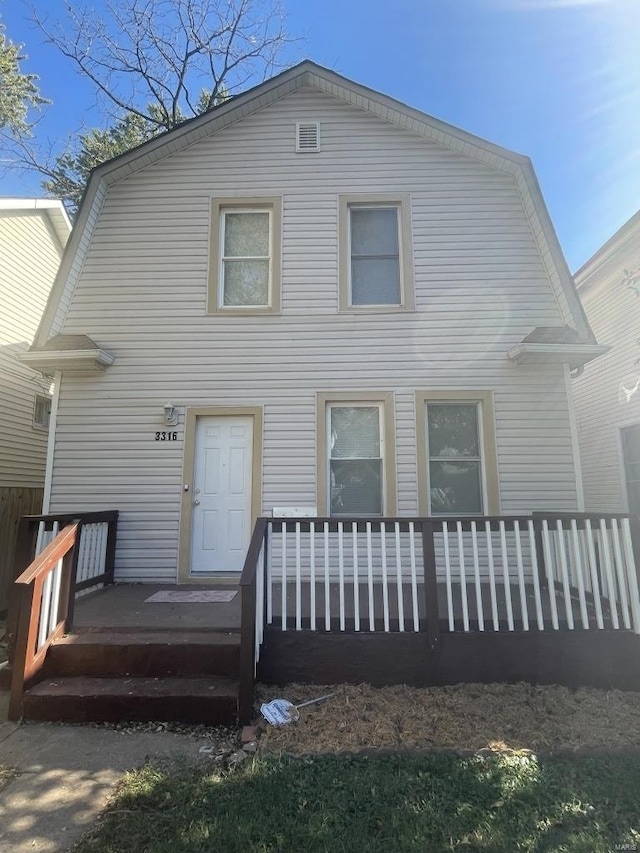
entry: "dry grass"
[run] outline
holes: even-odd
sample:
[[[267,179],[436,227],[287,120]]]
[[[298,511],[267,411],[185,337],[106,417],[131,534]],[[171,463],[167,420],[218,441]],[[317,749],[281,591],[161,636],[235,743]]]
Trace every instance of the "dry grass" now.
[[[402,686],[374,688],[368,685],[308,685],[292,684],[283,688],[259,687],[260,703],[278,697],[297,703],[335,691],[337,695],[320,705],[301,709],[299,721],[277,729],[269,726],[261,740],[261,750],[296,754],[369,748],[436,749],[440,748],[550,751],[567,748],[618,748],[630,745],[640,746],[640,693],[581,688],[577,690],[556,686],[536,686],[522,684],[470,684],[419,689]]]

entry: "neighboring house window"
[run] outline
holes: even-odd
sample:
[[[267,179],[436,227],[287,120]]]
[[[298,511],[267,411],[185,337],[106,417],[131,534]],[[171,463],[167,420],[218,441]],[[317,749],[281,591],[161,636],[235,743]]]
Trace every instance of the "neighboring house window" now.
[[[41,428],[48,429],[50,420],[51,404],[51,398],[43,395],[36,395],[34,407],[33,422],[33,426]]]
[[[340,196],[340,237],[341,241],[340,300],[340,310],[395,309],[413,308],[413,294],[409,206],[409,196]]]
[[[393,434],[393,396],[386,393],[345,393],[318,396],[318,507],[331,516],[358,516],[371,517],[395,514],[395,446]]]
[[[621,429],[621,439],[625,481],[629,513],[636,515],[640,513],[640,423]]]
[[[272,312],[279,309],[280,253],[280,198],[250,199],[216,200],[213,205],[212,230],[212,254],[208,311],[230,313]]]
[[[470,515],[497,514],[499,510],[497,469],[492,398],[490,392],[432,392],[418,392],[417,399],[420,512],[430,515]]]

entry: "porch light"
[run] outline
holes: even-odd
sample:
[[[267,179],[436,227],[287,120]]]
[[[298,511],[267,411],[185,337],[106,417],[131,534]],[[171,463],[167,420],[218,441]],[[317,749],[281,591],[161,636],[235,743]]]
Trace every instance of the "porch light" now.
[[[174,426],[178,424],[178,414],[173,404],[168,402],[163,406],[164,416],[164,421],[166,425]]]

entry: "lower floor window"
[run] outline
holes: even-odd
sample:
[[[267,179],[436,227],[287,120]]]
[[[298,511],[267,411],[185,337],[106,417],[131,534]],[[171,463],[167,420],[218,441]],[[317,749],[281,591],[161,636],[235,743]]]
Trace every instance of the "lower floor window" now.
[[[628,511],[633,514],[640,514],[640,424],[636,424],[621,429],[621,436],[622,450],[628,506]]]
[[[395,406],[393,393],[387,390],[369,390],[316,392],[316,412],[317,506],[320,512],[330,516],[345,517],[365,517],[396,516]]]
[[[327,434],[329,438],[328,471],[330,515],[383,515],[383,435],[381,427],[381,407],[377,405],[364,405],[332,404],[327,407]]]
[[[429,402],[426,407],[427,425],[429,495],[431,514],[482,514],[484,510],[482,472],[481,440],[479,418],[480,403]]]
[[[498,467],[493,392],[489,390],[416,390],[416,414],[419,515],[500,515]]]

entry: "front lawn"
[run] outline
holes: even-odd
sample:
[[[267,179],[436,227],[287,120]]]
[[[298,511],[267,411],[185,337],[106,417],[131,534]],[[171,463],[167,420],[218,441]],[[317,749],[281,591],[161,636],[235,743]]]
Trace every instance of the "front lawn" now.
[[[207,764],[159,767],[149,766],[126,775],[114,801],[95,831],[79,843],[74,853],[210,853],[402,853],[409,850],[424,853],[487,851],[505,853],[524,851],[568,853],[612,853],[617,850],[640,850],[640,760],[630,757],[537,759],[529,754],[463,757],[447,754],[420,756],[401,754],[383,757],[349,755],[303,758],[256,757],[229,773],[220,773]]]

